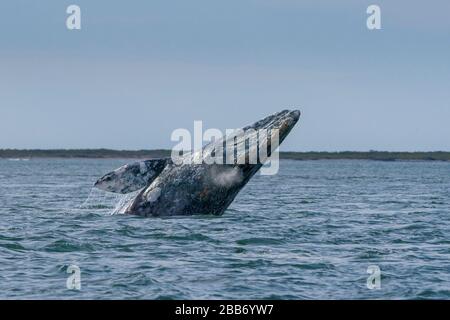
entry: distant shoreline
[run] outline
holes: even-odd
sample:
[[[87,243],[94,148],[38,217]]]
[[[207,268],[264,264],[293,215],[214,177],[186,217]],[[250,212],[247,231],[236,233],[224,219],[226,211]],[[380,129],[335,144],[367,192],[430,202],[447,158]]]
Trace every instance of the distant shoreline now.
[[[97,159],[109,159],[132,158],[138,159],[151,158],[170,157],[171,151],[166,149],[146,150],[124,150],[102,149],[52,149],[48,150],[40,149],[21,150],[17,149],[0,149],[0,159],[19,159],[42,158],[74,158]],[[334,152],[286,152],[280,152],[280,159],[303,160],[367,160],[390,161],[450,161],[450,152],[437,151],[435,152],[393,152],[379,151],[357,152],[352,151]]]

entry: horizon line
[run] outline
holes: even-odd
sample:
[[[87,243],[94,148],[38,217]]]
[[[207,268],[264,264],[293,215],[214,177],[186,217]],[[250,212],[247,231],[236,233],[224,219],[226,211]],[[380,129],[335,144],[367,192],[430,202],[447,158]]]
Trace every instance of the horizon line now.
[[[101,147],[97,148],[0,148],[0,152],[9,151],[28,151],[26,152],[35,151],[50,151],[48,152],[57,151],[102,151],[125,152],[140,152],[163,151],[171,151],[172,149],[163,148],[145,149],[134,149],[108,148]],[[347,152],[356,153],[450,153],[450,150],[434,150],[430,151],[418,150],[411,151],[403,150],[378,150],[374,149],[364,150],[358,150],[345,149],[341,150],[313,150],[303,151],[287,150],[279,151],[279,153],[349,153]]]

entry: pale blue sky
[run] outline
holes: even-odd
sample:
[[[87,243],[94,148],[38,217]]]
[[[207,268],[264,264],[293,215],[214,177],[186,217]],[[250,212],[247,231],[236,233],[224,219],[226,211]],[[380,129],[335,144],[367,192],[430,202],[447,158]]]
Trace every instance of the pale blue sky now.
[[[283,144],[283,150],[450,150],[450,2],[446,0],[419,1],[311,0],[226,0],[91,1],[71,0],[35,1],[5,0],[0,3],[0,148],[91,148],[148,149],[173,147],[169,134],[176,128],[193,129],[193,120],[204,120],[204,128],[236,128],[288,107],[297,106],[303,114],[299,124]],[[82,31],[68,31],[65,25],[66,9],[69,4],[78,4],[82,11]],[[382,30],[370,31],[366,28],[366,7],[371,4],[379,4],[382,11]]]

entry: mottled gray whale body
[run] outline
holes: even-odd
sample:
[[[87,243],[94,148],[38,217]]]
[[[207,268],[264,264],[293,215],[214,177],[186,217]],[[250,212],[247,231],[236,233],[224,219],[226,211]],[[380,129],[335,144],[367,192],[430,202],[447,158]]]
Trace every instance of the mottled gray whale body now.
[[[184,154],[176,161],[171,158],[146,160],[126,165],[102,177],[95,183],[95,187],[109,192],[126,193],[141,190],[124,208],[123,213],[145,216],[168,216],[202,214],[210,214],[219,215],[223,214],[239,192],[262,166],[267,159],[258,155],[255,161],[250,161],[255,154],[259,154],[261,148],[267,148],[267,157],[278,147],[298,121],[301,113],[297,110],[285,110],[274,114],[243,128],[241,132],[245,132],[245,139],[237,139],[235,134],[228,135],[208,144],[200,151]],[[223,155],[223,162],[213,160]],[[239,153],[235,150],[245,151]]]

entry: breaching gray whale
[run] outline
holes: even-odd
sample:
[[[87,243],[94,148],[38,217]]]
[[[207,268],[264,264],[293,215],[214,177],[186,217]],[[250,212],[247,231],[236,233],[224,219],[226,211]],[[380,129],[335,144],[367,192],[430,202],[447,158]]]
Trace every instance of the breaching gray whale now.
[[[297,122],[300,116],[300,110],[283,110],[243,128],[236,133],[227,135],[208,144],[201,150],[184,154],[175,159],[171,158],[146,160],[125,165],[99,179],[94,186],[105,191],[125,194],[142,189],[124,208],[124,213],[145,216],[167,216],[201,214],[222,215],[238,193],[261,167],[267,159],[285,138]]]

